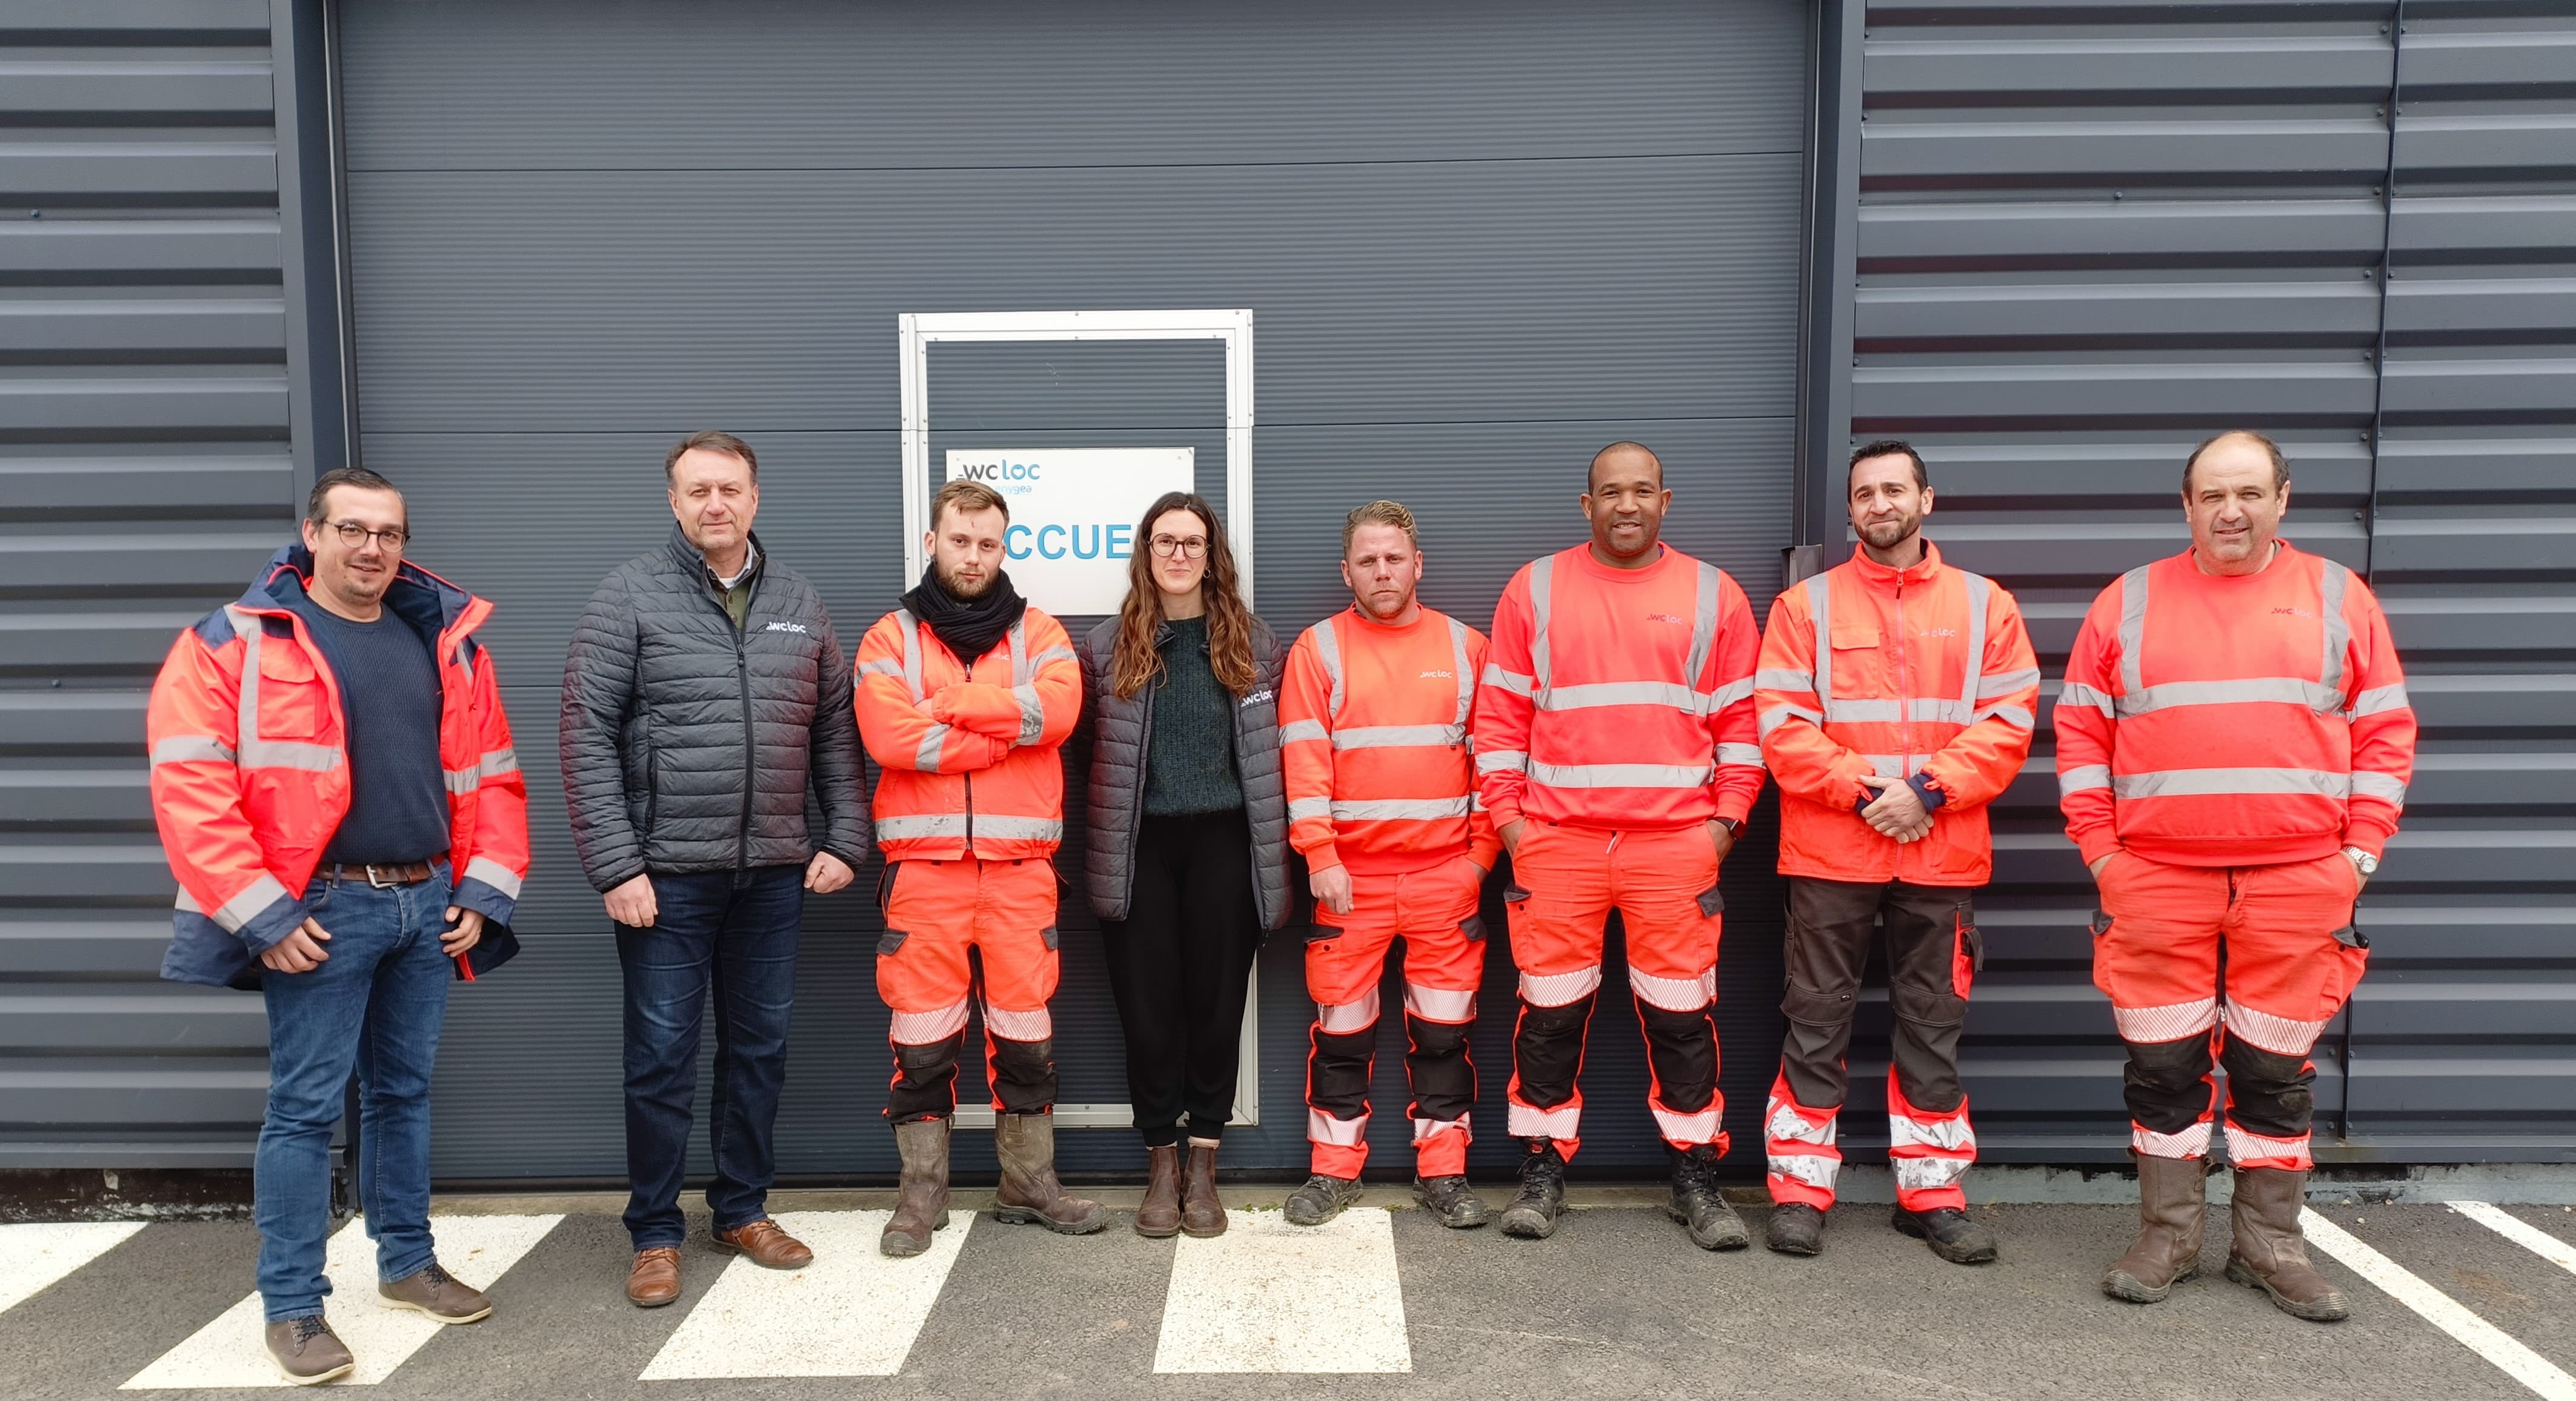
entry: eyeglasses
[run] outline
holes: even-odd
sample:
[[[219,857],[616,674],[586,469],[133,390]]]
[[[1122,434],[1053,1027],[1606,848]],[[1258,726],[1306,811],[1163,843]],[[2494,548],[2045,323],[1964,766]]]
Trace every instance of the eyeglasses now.
[[[1205,536],[1177,537],[1166,535],[1155,535],[1150,542],[1152,550],[1157,555],[1168,559],[1176,555],[1183,558],[1195,560],[1205,556],[1209,542]]]
[[[370,537],[378,541],[385,552],[397,554],[402,552],[409,538],[408,531],[401,527],[394,527],[372,530],[355,521],[343,520],[328,524],[345,547],[354,550],[362,548]]]

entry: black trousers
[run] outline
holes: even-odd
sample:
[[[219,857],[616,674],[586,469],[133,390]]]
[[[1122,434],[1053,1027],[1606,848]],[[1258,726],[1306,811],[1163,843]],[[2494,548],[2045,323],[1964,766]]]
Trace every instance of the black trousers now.
[[[1782,1071],[1799,1104],[1818,1109],[1840,1106],[1847,1093],[1846,1057],[1858,991],[1874,927],[1884,921],[1889,955],[1892,1059],[1899,1088],[1914,1107],[1940,1114],[1955,1109],[1965,1096],[1957,1073],[1957,1051],[1967,1003],[1966,985],[1982,955],[1970,890],[1899,883],[1858,883],[1791,877],[1787,946],[1788,988],[1782,1009],[1788,1021]]]
[[[1262,936],[1253,897],[1249,827],[1241,809],[1225,813],[1143,818],[1138,836],[1129,918],[1103,922],[1103,943],[1113,995],[1122,1024],[1135,1125],[1149,1147],[1176,1143],[1184,1114],[1190,1136],[1215,1140],[1232,1114],[1248,980]]]

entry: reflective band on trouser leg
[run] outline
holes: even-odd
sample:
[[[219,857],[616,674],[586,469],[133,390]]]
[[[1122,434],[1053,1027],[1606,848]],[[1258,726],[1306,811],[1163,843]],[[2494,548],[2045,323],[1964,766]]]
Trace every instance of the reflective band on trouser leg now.
[[[2286,1138],[2259,1135],[2229,1123],[2224,1128],[2230,1166],[2237,1169],[2271,1169],[2306,1171],[2314,1167],[2310,1149],[2311,1136],[2307,1134]],[[2208,1130],[2204,1125],[2201,1131],[2205,1145]]]
[[[1455,1120],[1414,1119],[1412,1123],[1418,1176],[1427,1179],[1465,1175],[1467,1151],[1472,1139],[1469,1117],[1463,1114]]]
[[[1355,1119],[1340,1119],[1319,1108],[1309,1106],[1306,1134],[1310,1142],[1310,1173],[1345,1179],[1357,1179],[1363,1171],[1368,1151],[1366,1132],[1370,1116],[1365,1112]]]
[[[1514,1034],[1514,1072],[1507,1088],[1507,1132],[1516,1137],[1552,1139],[1561,1155],[1570,1160],[1578,1149],[1582,1099],[1579,1075],[1599,971],[1597,967],[1551,978],[1523,977],[1523,1000]],[[1533,1000],[1530,990],[1534,983],[1570,984],[1588,974],[1589,983],[1569,1001],[1554,1005]]]
[[[1368,1096],[1374,1069],[1376,998],[1372,989],[1365,1008],[1366,1017],[1347,1031],[1336,1031],[1320,1019],[1310,1030],[1307,1100],[1312,1173],[1348,1179],[1358,1178],[1367,1158],[1366,1128],[1371,1116]],[[1319,1015],[1344,1010],[1318,1006]]]
[[[1784,1075],[1776,1077],[1765,1110],[1766,1181],[1774,1204],[1802,1203],[1823,1210],[1832,1207],[1841,1159],[1837,1143],[1839,1108],[1813,1109],[1797,1104]]]
[[[2181,1132],[2167,1133],[2151,1130],[2133,1122],[2131,1148],[2141,1155],[2176,1159],[2205,1158],[2208,1153],[2212,1130],[2211,1120],[2205,1117]]]
[[[1966,1209],[1966,1201],[1960,1183],[1976,1155],[1976,1139],[1968,1117],[1967,1100],[1946,1114],[1923,1110],[1906,1101],[1892,1066],[1886,1086],[1891,1140],[1890,1157],[1896,1180],[1899,1205],[1908,1211],[1921,1212],[1944,1208]]]
[[[1635,1004],[1648,1052],[1649,1088],[1648,1106],[1663,1139],[1683,1151],[1713,1143],[1721,1156],[1727,1150],[1727,1138],[1721,1129],[1723,1101],[1717,1087],[1718,1049],[1712,1020],[1706,1005],[1687,1011],[1675,1011],[1656,1006],[1639,993]]]

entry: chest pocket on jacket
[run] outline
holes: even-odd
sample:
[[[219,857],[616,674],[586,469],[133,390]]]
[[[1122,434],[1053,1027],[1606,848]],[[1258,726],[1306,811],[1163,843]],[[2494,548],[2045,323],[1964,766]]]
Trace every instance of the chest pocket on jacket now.
[[[1834,650],[1877,650],[1881,645],[1881,633],[1877,618],[1868,614],[1856,617],[1844,616],[1846,611],[1837,613],[1830,620],[1830,643]]]
[[[324,682],[310,659],[291,642],[273,637],[263,638],[258,663],[257,728],[262,738],[313,739],[322,735],[330,708]]]

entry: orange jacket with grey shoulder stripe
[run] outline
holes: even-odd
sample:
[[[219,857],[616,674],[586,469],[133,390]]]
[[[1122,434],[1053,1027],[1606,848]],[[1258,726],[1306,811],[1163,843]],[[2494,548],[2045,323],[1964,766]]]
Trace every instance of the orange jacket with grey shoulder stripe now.
[[[1315,870],[1344,864],[1357,874],[1391,874],[1422,870],[1463,854],[1490,871],[1500,845],[1492,822],[1477,798],[1471,751],[1473,688],[1488,651],[1484,636],[1455,619],[1425,607],[1411,624],[1389,626],[1349,608],[1306,629],[1290,651],[1280,691],[1279,713],[1291,843]]]

